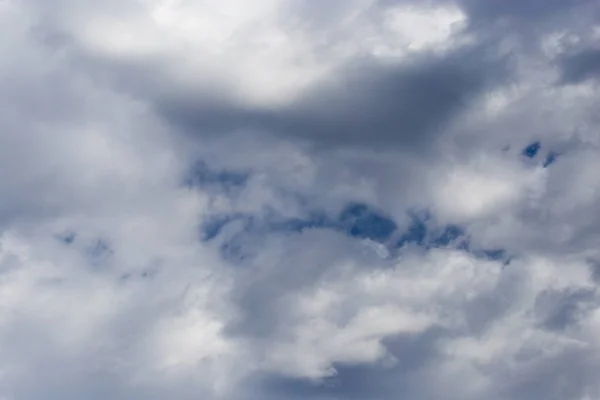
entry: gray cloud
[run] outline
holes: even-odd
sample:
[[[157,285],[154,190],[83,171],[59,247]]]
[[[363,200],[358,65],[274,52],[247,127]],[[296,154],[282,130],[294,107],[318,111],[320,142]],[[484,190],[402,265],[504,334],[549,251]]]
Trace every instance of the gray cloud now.
[[[562,81],[566,83],[579,83],[588,79],[597,78],[600,74],[600,50],[592,49],[588,49],[565,57],[560,61],[560,65],[562,74]]]
[[[554,0],[548,1],[536,0],[520,1],[516,0],[481,2],[472,0],[468,0],[463,2],[469,12],[469,15],[476,19],[491,19],[507,17],[511,17],[534,23],[544,19],[545,17],[552,16],[558,13],[572,11],[575,7],[594,3],[588,0],[582,0],[566,1]]]
[[[332,80],[319,83],[294,103],[282,109],[268,110],[238,108],[232,105],[182,99],[166,100],[158,99],[158,111],[176,126],[181,126],[192,134],[201,134],[205,132],[225,132],[243,129],[253,129],[294,136],[329,145],[346,144],[407,146],[411,148],[417,148],[431,142],[451,119],[462,110],[484,90],[498,82],[503,72],[503,61],[479,47],[441,57],[427,56],[405,65],[396,66],[383,66],[372,63],[359,63],[335,73]]]
[[[0,399],[190,399],[199,397],[226,400],[447,398],[477,400],[594,399],[600,392],[596,377],[600,369],[598,278],[600,201],[596,66],[594,1],[491,1],[487,2],[335,1],[322,6],[289,0],[200,2],[0,2],[0,378]],[[356,203],[378,217],[339,221],[339,215]],[[203,223],[229,215],[232,221],[209,232]],[[539,141],[540,149],[530,157],[522,156],[523,148]],[[544,165],[547,154],[559,154],[552,164]],[[484,255],[489,248],[507,256]]]

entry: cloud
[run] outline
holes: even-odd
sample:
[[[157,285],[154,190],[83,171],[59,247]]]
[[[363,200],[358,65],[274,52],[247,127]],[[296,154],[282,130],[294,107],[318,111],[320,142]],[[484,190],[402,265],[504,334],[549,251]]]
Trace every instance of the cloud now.
[[[588,79],[590,79],[600,75],[600,50],[589,49],[589,50],[580,52],[572,55],[566,58],[562,61],[562,79],[567,83],[578,83]]]
[[[568,12],[579,6],[589,3],[585,0],[578,0],[566,3],[556,0],[547,2],[536,0],[526,2],[522,2],[515,0],[510,0],[501,2],[494,1],[488,4],[484,4],[474,1],[465,1],[466,6],[469,11],[469,15],[476,18],[494,18],[511,17],[519,19],[524,19],[529,22],[537,22],[555,14],[561,12]]]
[[[21,1],[0,1],[0,332],[0,399],[189,399],[201,397],[228,400],[281,399],[506,399],[593,399],[599,397],[598,284],[599,261],[598,108],[594,42],[598,35],[596,2],[332,1],[321,5],[293,0],[243,1]]]

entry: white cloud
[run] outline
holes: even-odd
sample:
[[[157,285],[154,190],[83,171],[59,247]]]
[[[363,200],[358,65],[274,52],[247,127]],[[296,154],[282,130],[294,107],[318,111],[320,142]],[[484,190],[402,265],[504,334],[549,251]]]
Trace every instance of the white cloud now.
[[[413,51],[418,50],[422,50],[439,45],[447,45],[450,40],[453,33],[461,30],[466,22],[467,16],[459,9],[455,7],[445,8],[446,7],[434,8],[397,7],[388,11],[387,16],[391,30],[402,38],[407,44],[408,49]]]
[[[541,169],[528,169],[510,160],[499,157],[482,157],[471,162],[448,168],[449,171],[439,172],[439,187],[436,194],[436,209],[441,215],[462,219],[482,218],[492,214],[500,214],[519,200],[537,199],[545,192],[545,171]]]

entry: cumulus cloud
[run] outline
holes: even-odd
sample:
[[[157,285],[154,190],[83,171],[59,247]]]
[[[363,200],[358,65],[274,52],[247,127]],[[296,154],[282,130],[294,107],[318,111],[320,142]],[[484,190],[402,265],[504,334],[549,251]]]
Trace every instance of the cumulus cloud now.
[[[294,0],[226,1],[218,2],[180,0],[72,1],[0,0],[0,359],[0,399],[302,399],[539,399],[597,399],[600,393],[596,377],[600,370],[599,315],[600,211],[598,116],[598,3],[593,1],[331,1],[321,5]]]

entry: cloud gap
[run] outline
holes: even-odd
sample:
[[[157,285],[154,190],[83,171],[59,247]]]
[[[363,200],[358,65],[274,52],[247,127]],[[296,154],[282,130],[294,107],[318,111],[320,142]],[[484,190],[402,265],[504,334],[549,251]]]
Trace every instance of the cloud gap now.
[[[201,226],[202,240],[208,242],[218,239],[228,225],[232,229],[219,240],[221,251],[229,259],[246,259],[249,255],[243,255],[246,243],[258,243],[262,238],[272,235],[296,235],[314,229],[330,230],[357,239],[367,239],[383,245],[391,252],[397,252],[408,246],[417,246],[424,249],[451,248],[471,253],[476,257],[496,261],[510,262],[506,249],[484,249],[472,248],[471,239],[465,228],[455,224],[449,224],[445,226],[435,226],[435,218],[428,212],[407,211],[410,223],[405,230],[401,230],[394,220],[365,203],[352,202],[348,204],[336,215],[328,215],[323,212],[311,212],[304,218],[286,218],[270,213],[263,215],[243,214],[219,215],[207,219]]]
[[[541,142],[537,141],[528,145],[523,149],[521,154],[526,157],[531,159],[535,158],[541,148]]]

